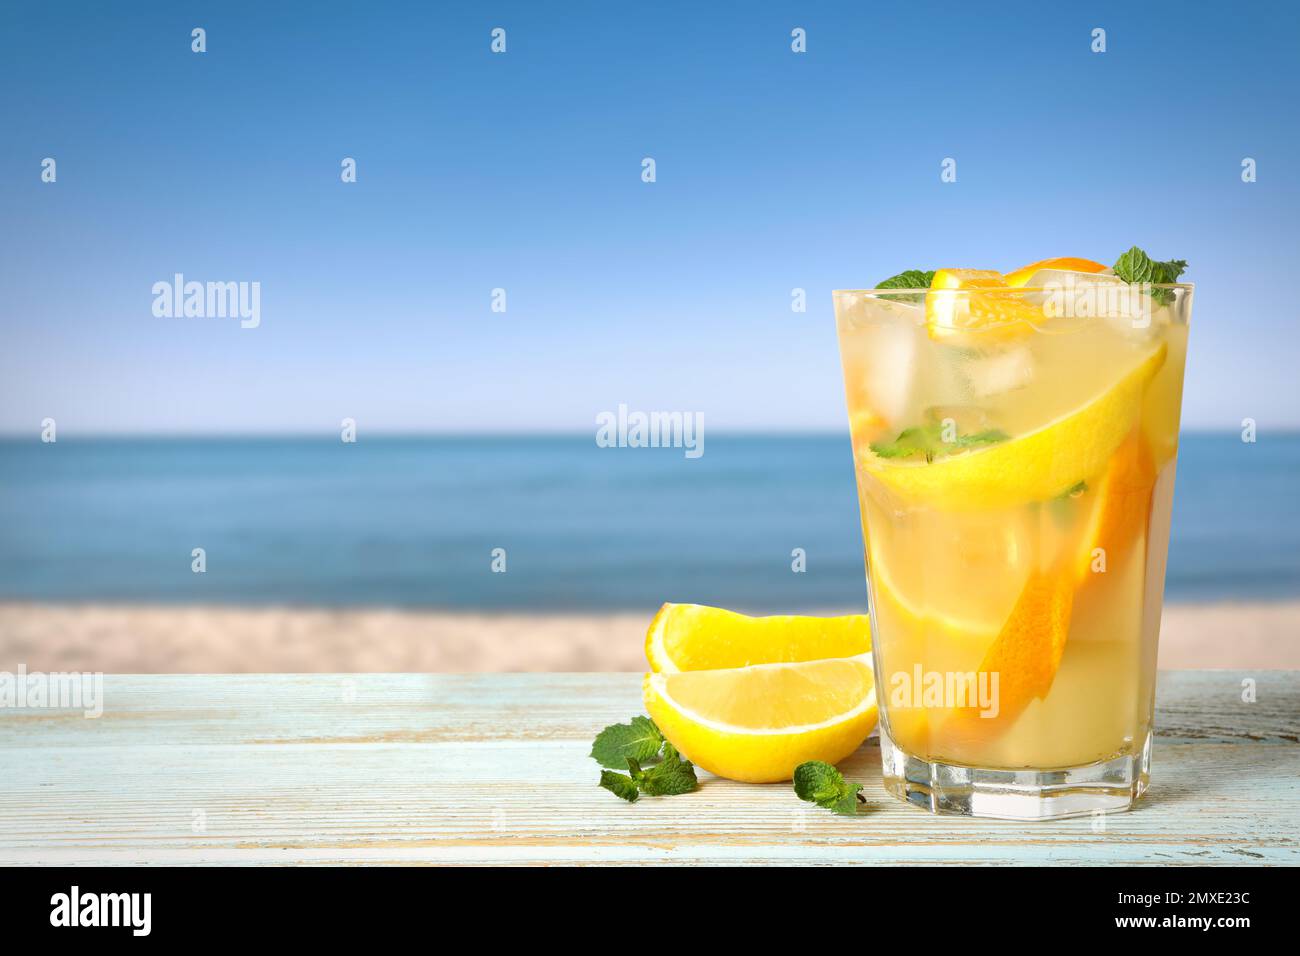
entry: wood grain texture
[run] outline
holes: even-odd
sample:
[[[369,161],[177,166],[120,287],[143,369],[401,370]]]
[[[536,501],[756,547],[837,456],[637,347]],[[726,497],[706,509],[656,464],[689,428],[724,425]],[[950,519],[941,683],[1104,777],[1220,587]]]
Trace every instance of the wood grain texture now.
[[[363,863],[895,863],[1300,864],[1300,683],[1295,672],[1162,672],[1159,691],[1153,788],[1136,811],[1104,817],[1033,824],[935,817],[892,800],[880,787],[879,751],[873,739],[841,766],[848,777],[866,782],[870,808],[854,819],[836,817],[796,801],[788,785],[750,786],[704,776],[694,794],[624,804],[594,785],[599,771],[586,754],[596,730],[641,711],[638,674],[441,675],[163,675],[106,677],[104,715],[89,721],[78,712],[0,709],[0,863],[208,864]],[[1257,701],[1242,703],[1242,681],[1255,680]]]

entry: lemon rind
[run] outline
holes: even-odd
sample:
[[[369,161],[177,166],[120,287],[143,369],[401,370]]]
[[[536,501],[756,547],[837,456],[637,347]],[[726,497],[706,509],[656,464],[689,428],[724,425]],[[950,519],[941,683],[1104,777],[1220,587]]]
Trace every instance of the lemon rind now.
[[[862,701],[850,710],[816,723],[777,728],[748,728],[713,720],[679,704],[667,691],[665,685],[668,672],[648,673],[646,677],[654,692],[666,705],[680,717],[694,724],[717,732],[748,736],[796,736],[833,728],[850,721],[876,707],[876,697],[872,667],[872,652],[848,658],[829,658],[824,660],[840,660],[855,661],[865,665],[872,674],[872,686]],[[785,668],[801,666],[815,662],[797,662],[793,663],[775,663],[748,665],[752,668]]]
[[[663,637],[668,618],[676,605],[670,602],[665,602],[653,618],[647,634],[646,647],[646,656],[652,671],[659,673],[678,673],[680,670],[667,652]]]
[[[1072,419],[1087,415],[1097,417],[1099,406],[1121,390],[1140,396],[1142,385],[1157,375],[1168,356],[1167,345],[1162,342],[1133,364],[1120,381],[1047,423],[1015,437],[1009,442],[989,446],[933,462],[917,461],[897,461],[881,458],[868,449],[859,455],[860,465],[896,493],[925,500],[947,498],[949,506],[955,508],[987,506],[989,499],[1013,501],[1018,499],[1014,482],[1002,482],[967,473],[973,468],[971,461],[1005,456],[1010,448],[1042,445],[1052,430]],[[1126,428],[1115,428],[1119,436],[1095,457],[1102,461],[1109,457],[1127,432]],[[1044,495],[1060,493],[1068,488],[1068,479],[1062,479],[1060,488],[1042,489]],[[929,475],[924,483],[919,484],[904,475]],[[1056,470],[1050,461],[1034,470],[1049,472]],[[1141,413],[1135,409],[1134,417]]]

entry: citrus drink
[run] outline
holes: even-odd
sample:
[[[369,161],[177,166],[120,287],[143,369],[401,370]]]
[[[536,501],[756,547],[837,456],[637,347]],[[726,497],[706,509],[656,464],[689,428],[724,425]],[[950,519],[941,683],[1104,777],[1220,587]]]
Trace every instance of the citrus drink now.
[[[836,309],[863,528],[886,786],[904,798],[933,810],[1015,817],[1047,817],[1127,807],[1147,785],[1156,657],[1191,299],[1190,286],[1137,287],[1074,265],[1087,260],[1057,260],[1071,265],[1016,274],[1016,286],[984,270],[939,270],[929,290],[836,292]]]

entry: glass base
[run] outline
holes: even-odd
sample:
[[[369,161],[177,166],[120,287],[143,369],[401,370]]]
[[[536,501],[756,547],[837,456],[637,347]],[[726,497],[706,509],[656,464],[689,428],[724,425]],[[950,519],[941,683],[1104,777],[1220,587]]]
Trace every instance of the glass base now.
[[[1047,770],[996,770],[933,762],[912,756],[897,746],[882,727],[880,734],[884,788],[906,802],[935,813],[1015,820],[1045,820],[1122,811],[1131,808],[1148,787],[1151,749],[1150,732],[1134,753],[1087,765]]]

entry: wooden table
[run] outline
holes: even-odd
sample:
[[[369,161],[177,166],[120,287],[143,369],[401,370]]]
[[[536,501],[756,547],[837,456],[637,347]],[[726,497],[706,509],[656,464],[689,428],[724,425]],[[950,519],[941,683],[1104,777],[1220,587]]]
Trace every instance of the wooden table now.
[[[788,785],[746,786],[704,775],[697,793],[625,804],[595,785],[599,770],[586,754],[596,730],[640,712],[639,674],[109,676],[104,679],[104,716],[91,720],[73,711],[0,709],[0,863],[94,864],[473,863],[895,863],[1300,864],[1300,683],[1295,672],[1182,671],[1160,675],[1153,787],[1139,809],[1129,813],[1035,824],[936,817],[899,803],[881,790],[878,748],[872,740],[841,767],[848,778],[865,782],[870,807],[856,818],[840,818],[797,801]],[[1242,681],[1256,680],[1257,703],[1242,702]]]

